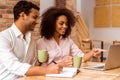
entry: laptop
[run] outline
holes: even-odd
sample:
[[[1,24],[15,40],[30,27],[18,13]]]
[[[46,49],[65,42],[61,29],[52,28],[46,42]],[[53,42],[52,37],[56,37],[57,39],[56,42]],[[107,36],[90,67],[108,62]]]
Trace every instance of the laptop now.
[[[107,70],[115,68],[119,68],[120,66],[120,61],[119,63],[120,59],[120,45],[111,45],[109,49],[107,58],[105,62],[106,63],[100,64],[99,64],[91,66],[83,67],[84,68],[88,69],[101,70]]]

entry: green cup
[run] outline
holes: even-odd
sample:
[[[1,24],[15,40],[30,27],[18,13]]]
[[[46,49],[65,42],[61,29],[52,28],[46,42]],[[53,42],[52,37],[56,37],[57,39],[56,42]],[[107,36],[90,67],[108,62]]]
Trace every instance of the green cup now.
[[[80,68],[82,61],[82,57],[78,56],[73,56],[73,67],[78,68]]]
[[[39,62],[43,62],[41,63],[47,62],[48,54],[47,50],[38,50],[38,58]]]

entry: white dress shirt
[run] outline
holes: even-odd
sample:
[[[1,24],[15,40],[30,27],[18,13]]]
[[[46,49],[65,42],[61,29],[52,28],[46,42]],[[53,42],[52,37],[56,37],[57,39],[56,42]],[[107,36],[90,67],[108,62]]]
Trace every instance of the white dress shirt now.
[[[22,76],[24,76],[27,71],[31,65],[33,65],[35,61],[36,58],[35,51],[36,53],[35,48],[35,42],[32,41],[35,41],[31,39],[31,34],[30,32],[26,33],[25,38],[24,40],[23,35],[20,31],[15,25],[13,22],[13,25],[9,28],[1,32],[0,33],[0,80],[14,80],[19,77]]]

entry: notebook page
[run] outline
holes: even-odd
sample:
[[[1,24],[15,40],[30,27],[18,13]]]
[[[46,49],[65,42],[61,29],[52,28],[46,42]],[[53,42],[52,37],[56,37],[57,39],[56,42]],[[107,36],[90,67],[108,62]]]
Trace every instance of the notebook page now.
[[[74,77],[77,73],[77,68],[64,67],[62,71],[63,72],[61,72],[58,74],[46,74],[46,76],[57,77]]]

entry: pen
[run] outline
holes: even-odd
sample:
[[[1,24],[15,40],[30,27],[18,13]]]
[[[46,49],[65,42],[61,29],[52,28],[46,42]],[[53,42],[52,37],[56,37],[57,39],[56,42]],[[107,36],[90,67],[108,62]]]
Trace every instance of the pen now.
[[[81,72],[79,71],[81,70],[77,69],[77,73]]]
[[[55,64],[58,64],[54,61],[51,61]]]

